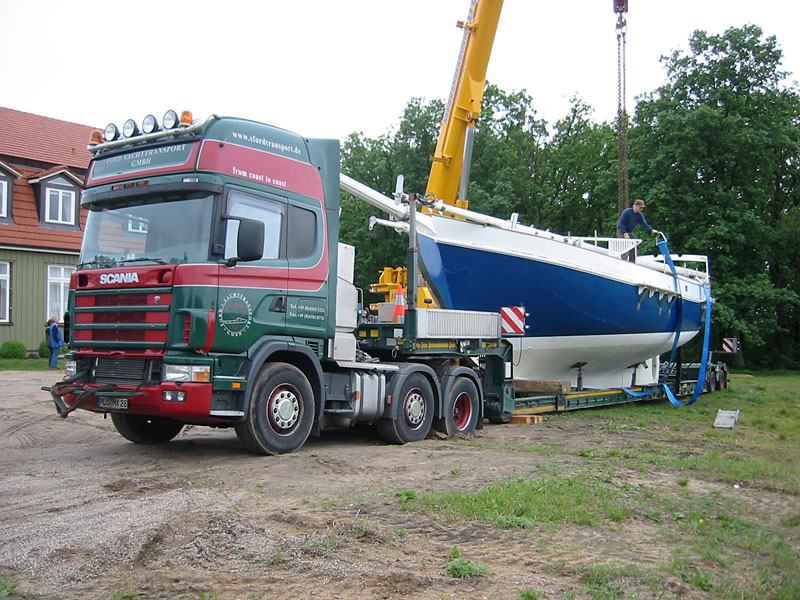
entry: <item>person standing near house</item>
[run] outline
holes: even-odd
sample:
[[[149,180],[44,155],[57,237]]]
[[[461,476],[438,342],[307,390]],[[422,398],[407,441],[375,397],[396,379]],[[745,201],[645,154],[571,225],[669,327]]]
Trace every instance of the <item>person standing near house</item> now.
[[[636,199],[632,207],[627,208],[623,211],[617,224],[617,238],[633,238],[634,229],[640,224],[645,230],[656,235],[660,233],[648,224],[644,216],[643,211],[646,205],[644,201],[640,199]]]
[[[47,335],[47,340],[50,351],[49,364],[49,369],[58,369],[58,359],[60,352],[60,348],[64,346],[63,338],[59,326],[59,321],[57,316],[53,316],[47,323],[47,327],[46,331]]]

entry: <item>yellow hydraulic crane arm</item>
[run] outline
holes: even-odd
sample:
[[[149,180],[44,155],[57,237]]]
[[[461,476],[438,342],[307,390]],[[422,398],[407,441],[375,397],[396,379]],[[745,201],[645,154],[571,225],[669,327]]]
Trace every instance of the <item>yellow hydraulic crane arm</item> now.
[[[471,142],[475,124],[480,114],[485,85],[487,67],[502,7],[503,0],[472,0],[467,20],[458,23],[464,32],[453,81],[432,164],[425,197],[443,200],[447,204],[467,208],[466,189],[471,151]]]

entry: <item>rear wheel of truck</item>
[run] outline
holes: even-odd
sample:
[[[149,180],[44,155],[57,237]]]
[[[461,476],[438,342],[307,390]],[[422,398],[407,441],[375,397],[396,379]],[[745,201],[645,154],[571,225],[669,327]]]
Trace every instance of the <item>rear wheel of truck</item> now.
[[[312,388],[302,371],[292,365],[283,363],[273,363],[262,368],[256,379],[246,420],[235,425],[236,434],[245,447],[251,452],[268,455],[288,453],[300,448],[309,436],[314,421],[314,402]]]
[[[159,444],[168,442],[178,435],[183,427],[182,423],[167,418],[146,416],[111,412],[111,419],[118,432],[129,441],[140,444]]]
[[[708,392],[715,392],[717,389],[717,385],[716,372],[710,371],[708,375]]]
[[[420,373],[413,373],[404,382],[397,397],[400,402],[396,419],[381,419],[376,424],[380,435],[386,442],[401,444],[408,442],[422,440],[428,435],[433,421],[433,390],[426,377]]]
[[[461,433],[467,433],[473,431],[476,427],[479,414],[479,398],[478,391],[474,383],[466,377],[459,377],[451,388],[444,403],[443,416],[435,421],[434,426],[437,430],[450,435]]]

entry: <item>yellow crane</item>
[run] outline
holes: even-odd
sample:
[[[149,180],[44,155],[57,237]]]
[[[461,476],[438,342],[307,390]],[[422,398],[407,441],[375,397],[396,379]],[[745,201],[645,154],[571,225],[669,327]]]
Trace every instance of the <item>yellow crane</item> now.
[[[466,194],[475,124],[480,114],[486,79],[486,72],[504,0],[471,0],[470,10],[466,21],[459,21],[458,25],[464,32],[453,81],[430,171],[425,197],[442,200],[447,204],[468,208]]]
[[[475,126],[480,114],[486,80],[486,72],[504,0],[471,0],[469,12],[466,20],[456,23],[464,32],[449,97],[442,122],[426,189],[426,198],[441,200],[448,204],[468,209],[468,202],[466,196]],[[384,294],[385,302],[390,303],[395,302],[398,285],[404,293],[407,283],[406,267],[393,268],[387,266],[380,274],[380,280],[369,288],[371,292]],[[423,285],[418,288],[418,308],[430,308],[436,306],[434,298],[427,287]],[[429,212],[428,207],[423,207],[423,212]]]

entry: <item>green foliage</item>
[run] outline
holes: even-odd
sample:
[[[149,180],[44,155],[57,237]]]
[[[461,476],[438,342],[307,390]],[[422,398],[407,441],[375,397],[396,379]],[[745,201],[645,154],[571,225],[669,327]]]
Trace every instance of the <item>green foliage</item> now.
[[[403,508],[408,509],[413,505],[417,498],[417,494],[412,490],[398,490],[395,495],[398,501]]]
[[[46,340],[42,340],[39,345],[38,350],[38,354],[39,358],[49,358],[50,349],[48,344]]]
[[[462,557],[459,557],[447,563],[445,568],[448,574],[453,577],[460,578],[485,577],[490,575],[488,566],[483,563],[470,561]]]
[[[0,358],[7,359],[25,359],[27,353],[25,345],[21,342],[17,340],[10,340],[3,343],[0,347]]]
[[[48,370],[49,364],[48,358],[40,358],[6,359],[0,358],[0,371],[41,371]]]
[[[18,586],[19,584],[6,577],[0,577],[0,597],[7,597],[11,595]]]
[[[614,489],[590,476],[570,476],[565,478],[537,478],[513,477],[486,487],[476,492],[450,491],[437,494],[426,494],[422,499],[423,504],[430,509],[434,509],[451,518],[465,517],[490,523],[495,526],[505,528],[528,528],[537,522],[571,523],[590,525],[605,521],[621,521],[628,517],[629,512]]]
[[[800,366],[800,348],[789,332],[797,326],[800,291],[797,266],[800,250],[800,221],[798,205],[800,198],[800,96],[795,88],[781,86],[785,74],[779,69],[782,54],[774,37],[766,38],[757,26],[749,25],[714,36],[699,30],[690,38],[690,54],[677,51],[664,60],[670,81],[637,104],[636,125],[630,133],[632,188],[648,199],[650,219],[670,234],[670,242],[682,251],[708,254],[715,279],[714,292],[717,301],[714,317],[718,337],[740,334],[754,364]]]

